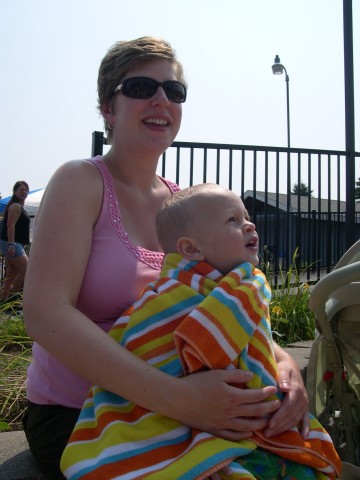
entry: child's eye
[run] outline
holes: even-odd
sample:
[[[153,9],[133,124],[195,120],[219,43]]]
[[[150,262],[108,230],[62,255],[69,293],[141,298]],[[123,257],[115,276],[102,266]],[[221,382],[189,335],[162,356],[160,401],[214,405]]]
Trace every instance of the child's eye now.
[[[229,218],[228,221],[229,222],[235,222],[236,220],[234,216],[233,216]]]

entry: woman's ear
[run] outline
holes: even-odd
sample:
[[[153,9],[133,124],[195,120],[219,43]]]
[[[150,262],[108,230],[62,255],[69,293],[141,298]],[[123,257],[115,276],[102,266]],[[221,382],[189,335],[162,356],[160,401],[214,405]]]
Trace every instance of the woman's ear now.
[[[114,121],[113,118],[114,118],[112,106],[112,102],[110,101],[109,101],[100,106],[100,110],[102,115],[110,128],[114,127],[113,126]]]
[[[185,259],[192,260],[202,261],[206,258],[200,251],[197,247],[196,242],[192,237],[185,236],[181,236],[177,241],[177,250]]]

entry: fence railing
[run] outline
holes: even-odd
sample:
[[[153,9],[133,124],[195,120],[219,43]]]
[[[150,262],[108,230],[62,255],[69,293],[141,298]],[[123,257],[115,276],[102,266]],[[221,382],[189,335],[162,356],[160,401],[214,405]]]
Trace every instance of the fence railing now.
[[[163,155],[158,170],[159,174],[176,182],[183,188],[197,183],[208,182],[218,183],[232,190],[242,197],[250,215],[256,224],[260,240],[260,248],[263,263],[270,265],[276,275],[281,270],[287,270],[293,261],[299,269],[306,269],[306,279],[318,279],[322,273],[330,271],[350,245],[360,237],[360,203],[356,203],[350,210],[346,206],[346,185],[352,185],[355,191],[355,177],[349,181],[346,169],[347,155],[345,151],[271,147],[225,144],[182,142],[175,142]],[[93,132],[93,155],[101,154],[106,143],[102,132]],[[360,165],[360,153],[355,152],[355,167]],[[350,221],[351,240],[346,237]],[[349,219],[349,211],[353,212]]]
[[[325,272],[329,272],[349,246],[349,239],[346,232],[351,231],[352,243],[360,237],[360,203],[356,203],[352,208],[348,209],[345,202],[347,185],[353,185],[355,190],[355,177],[349,181],[347,177],[346,164],[347,156],[346,151],[271,147],[242,145],[183,142],[174,142],[170,148],[163,154],[158,167],[158,174],[176,182],[183,188],[187,186],[205,182],[218,183],[232,190],[242,198],[251,217],[256,224],[260,242],[260,250],[263,264],[269,265],[276,276],[282,270],[287,270],[294,260],[299,268],[306,269],[305,278],[317,280]],[[107,147],[103,132],[93,132],[92,141],[92,156],[101,155]],[[360,166],[360,153],[355,151],[355,169]],[[349,210],[354,212],[349,219]]]

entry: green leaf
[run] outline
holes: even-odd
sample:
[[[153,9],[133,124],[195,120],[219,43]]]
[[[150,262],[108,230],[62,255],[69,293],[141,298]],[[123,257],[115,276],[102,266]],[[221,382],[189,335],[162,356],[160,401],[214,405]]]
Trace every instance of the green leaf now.
[[[3,421],[0,421],[0,431],[9,430],[10,430],[10,428],[9,424]]]

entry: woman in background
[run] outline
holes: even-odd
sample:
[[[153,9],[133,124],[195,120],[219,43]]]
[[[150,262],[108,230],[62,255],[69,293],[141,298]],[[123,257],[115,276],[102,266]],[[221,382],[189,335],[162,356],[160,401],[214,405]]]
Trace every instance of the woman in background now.
[[[28,258],[24,247],[29,244],[30,219],[29,215],[25,209],[24,204],[29,192],[29,185],[24,181],[17,181],[13,188],[13,194],[5,209],[0,238],[0,249],[5,258],[5,277],[0,296],[0,301],[6,301],[10,295],[19,292],[23,286],[26,271],[28,263]]]

